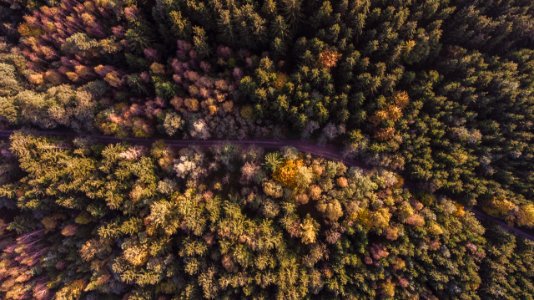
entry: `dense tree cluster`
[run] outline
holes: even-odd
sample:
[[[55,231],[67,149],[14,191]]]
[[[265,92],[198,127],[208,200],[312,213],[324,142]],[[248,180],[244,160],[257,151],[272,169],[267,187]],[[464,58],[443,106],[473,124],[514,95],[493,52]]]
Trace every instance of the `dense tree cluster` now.
[[[416,0],[412,1],[370,0],[163,0],[0,0],[0,130],[24,128],[82,133],[87,138],[64,142],[16,132],[9,142],[0,141],[0,298],[14,299],[189,298],[317,298],[530,299],[534,293],[534,244],[478,222],[470,211],[472,206],[518,227],[534,229],[534,1],[522,0]],[[120,137],[190,139],[305,139],[337,147],[367,170],[288,149],[277,151],[232,146],[176,149],[159,142],[146,147],[123,144],[103,145],[89,138],[98,134]]]
[[[205,152],[192,148],[172,149],[160,142],[149,148],[119,144],[100,146],[85,140],[76,140],[71,144],[18,133],[12,136],[9,149],[3,148],[4,157],[15,156],[21,169],[17,178],[5,181],[0,190],[3,209],[18,211],[11,221],[3,218],[2,240],[0,296],[10,299],[35,298],[73,299],[82,296],[96,299],[107,295],[124,296],[128,299],[151,299],[157,296],[195,298],[241,297],[295,299],[307,297],[381,298],[477,298],[486,295],[515,295],[532,292],[532,244],[500,233],[495,242],[486,239],[483,228],[470,212],[447,198],[409,192],[400,176],[388,171],[368,171],[304,154],[289,148],[279,152],[266,152],[259,148],[242,149],[225,145]],[[516,278],[503,287],[502,276]]]
[[[371,164],[402,172],[408,179],[419,182],[430,191],[441,191],[471,206],[479,200],[484,207],[496,202],[511,201],[514,211],[525,211],[534,190],[532,170],[533,79],[534,29],[531,21],[534,7],[531,1],[386,1],[306,1],[280,0],[258,1],[85,1],[68,0],[64,1],[4,1],[2,12],[13,11],[11,21],[4,24],[6,35],[20,38],[12,51],[23,66],[22,74],[15,74],[7,67],[5,80],[21,82],[25,88],[22,98],[13,96],[2,113],[3,119],[11,124],[29,124],[45,128],[64,126],[122,136],[164,135],[205,139],[216,137],[298,136],[345,144],[356,156]],[[65,94],[82,94],[68,100],[57,97],[56,85]],[[511,215],[508,211],[497,211],[501,203],[488,210],[497,215]],[[25,119],[26,111],[39,108],[39,114]],[[510,222],[531,224],[519,221],[516,213],[508,218]]]
[[[528,275],[534,263],[533,248],[532,241],[527,241],[519,239],[496,228],[490,228],[487,232],[488,247],[486,251],[486,258],[481,267],[482,272],[481,277],[484,284],[480,291],[480,297],[488,299],[515,299],[528,298],[533,292],[532,275]]]

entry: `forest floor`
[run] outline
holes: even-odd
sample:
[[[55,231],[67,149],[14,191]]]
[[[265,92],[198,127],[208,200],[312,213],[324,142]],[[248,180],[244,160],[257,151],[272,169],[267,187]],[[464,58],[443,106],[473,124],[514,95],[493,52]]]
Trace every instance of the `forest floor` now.
[[[238,145],[242,147],[256,147],[268,149],[278,149],[286,147],[292,147],[302,152],[308,153],[331,160],[340,161],[349,166],[365,168],[365,165],[354,160],[346,157],[340,149],[331,145],[319,145],[307,140],[266,139],[230,140],[216,139],[204,140],[192,139],[182,140],[159,138],[137,138],[125,137],[125,138],[92,134],[80,134],[68,131],[54,130],[29,130],[28,133],[42,136],[76,138],[86,138],[101,143],[107,144],[124,142],[139,145],[150,145],[155,142],[160,141],[164,141],[166,145],[177,148],[189,147],[193,146],[200,147],[210,147],[226,145]],[[517,236],[534,241],[534,234],[532,230],[517,228],[509,225],[502,220],[487,214],[477,207],[466,208],[474,214],[480,221],[496,224],[502,229]],[[0,130],[0,139],[8,139],[10,135],[19,130]]]

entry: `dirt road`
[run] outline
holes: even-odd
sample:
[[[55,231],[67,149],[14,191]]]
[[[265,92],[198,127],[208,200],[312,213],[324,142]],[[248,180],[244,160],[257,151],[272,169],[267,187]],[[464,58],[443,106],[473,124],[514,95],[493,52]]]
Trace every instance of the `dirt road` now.
[[[245,147],[249,147],[254,146],[269,149],[279,149],[285,147],[293,147],[303,152],[308,153],[331,160],[341,161],[348,166],[365,167],[362,163],[345,157],[339,149],[331,145],[320,145],[316,144],[311,141],[297,140],[286,140],[282,139],[278,140],[261,139],[239,140],[183,140],[159,138],[121,138],[112,136],[79,134],[71,132],[50,130],[46,131],[39,131],[33,130],[27,132],[32,134],[44,136],[72,138],[86,137],[100,143],[119,143],[123,142],[140,145],[149,145],[157,141],[164,141],[167,145],[178,148],[193,146],[202,147],[210,147],[228,144],[239,145]],[[479,220],[491,222],[496,224],[509,233],[534,241],[534,235],[531,230],[525,230],[508,225],[503,221],[487,214],[475,207],[469,209]],[[0,139],[7,139],[16,130],[0,130]]]

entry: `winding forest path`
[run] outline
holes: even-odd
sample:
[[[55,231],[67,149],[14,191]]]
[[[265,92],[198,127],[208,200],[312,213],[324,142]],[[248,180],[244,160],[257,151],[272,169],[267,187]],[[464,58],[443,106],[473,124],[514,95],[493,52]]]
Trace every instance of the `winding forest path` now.
[[[282,139],[278,140],[274,139],[225,140],[221,139],[205,140],[182,140],[158,138],[122,138],[109,136],[89,134],[87,135],[64,131],[48,130],[49,131],[37,130],[26,131],[32,134],[44,136],[73,138],[80,137],[88,138],[101,143],[116,143],[125,142],[138,145],[150,145],[157,141],[164,141],[167,145],[178,148],[193,146],[202,147],[208,147],[219,146],[229,144],[238,145],[246,147],[259,147],[269,149],[278,149],[286,147],[293,147],[301,151],[332,160],[340,161],[349,166],[364,168],[363,164],[351,159],[346,158],[338,148],[331,145],[317,145],[310,141]],[[495,217],[489,215],[476,207],[468,208],[481,221],[494,223],[507,232],[526,239],[534,240],[534,233],[530,230],[526,230],[514,227]],[[19,130],[0,130],[0,139],[8,139],[10,135]]]

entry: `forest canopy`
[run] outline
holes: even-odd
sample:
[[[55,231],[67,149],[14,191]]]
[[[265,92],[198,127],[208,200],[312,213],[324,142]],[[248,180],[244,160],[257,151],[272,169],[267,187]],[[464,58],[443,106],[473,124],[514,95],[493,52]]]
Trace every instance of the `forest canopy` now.
[[[533,293],[532,277],[534,244],[528,240],[518,240],[497,228],[489,236],[471,212],[450,199],[429,194],[413,194],[403,187],[403,178],[389,171],[369,171],[316,157],[288,148],[278,152],[267,152],[260,148],[241,149],[231,145],[205,150],[190,148],[174,150],[161,142],[148,147],[121,144],[97,145],[87,140],[76,140],[73,144],[17,133],[11,137],[9,152],[14,155],[23,176],[16,182],[5,184],[0,190],[4,207],[18,207],[19,213],[2,228],[19,234],[5,236],[1,242],[6,245],[0,258],[2,284],[0,288],[6,298],[71,299],[84,295],[97,299],[106,295],[126,295],[128,299],[150,299],[156,295],[189,298],[263,298],[296,299],[314,296],[350,298],[409,298],[413,297],[466,298]],[[506,286],[496,276],[516,278]],[[500,265],[501,260],[512,266]]]
[[[0,141],[0,299],[100,299],[104,297],[134,299],[222,298],[477,299],[531,299],[534,295],[533,241],[512,235],[502,226],[513,226],[531,235],[534,224],[534,2],[526,0],[303,1],[299,0],[0,0],[0,132],[11,137]],[[274,149],[221,144],[217,147],[176,147],[156,140],[233,140],[238,141],[291,140],[336,150],[343,161],[288,148]],[[475,213],[504,221],[501,227],[476,218]]]

